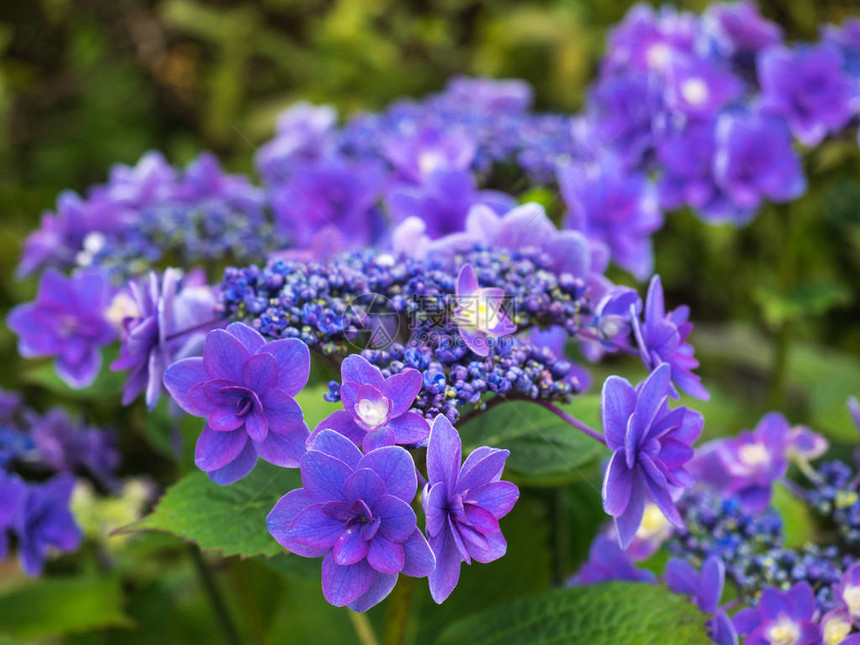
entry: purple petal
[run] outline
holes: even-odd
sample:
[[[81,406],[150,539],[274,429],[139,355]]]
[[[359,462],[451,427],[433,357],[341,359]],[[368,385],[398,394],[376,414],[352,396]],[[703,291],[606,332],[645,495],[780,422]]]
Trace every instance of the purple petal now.
[[[392,495],[385,494],[375,501],[371,508],[373,514],[381,519],[382,523],[378,534],[393,542],[402,543],[410,537],[416,525],[416,515],[408,503]]]
[[[403,545],[405,560],[401,573],[411,577],[425,577],[429,575],[435,567],[435,557],[427,541],[419,529],[417,527],[408,540]]]
[[[458,473],[461,460],[461,441],[459,435],[450,422],[445,416],[439,414],[433,422],[427,450],[427,467],[428,477],[431,484],[442,481],[446,483],[448,490],[452,491],[456,490]]]
[[[486,534],[496,533],[500,530],[497,518],[488,510],[476,505],[468,505],[465,510],[466,517],[470,526],[471,526],[481,533]]]
[[[665,574],[666,585],[674,592],[685,595],[692,595],[696,592],[698,579],[698,575],[692,565],[685,561],[676,558],[672,558],[666,563]]]
[[[774,588],[767,588],[762,591],[759,604],[759,610],[762,617],[768,621],[774,621],[778,620],[780,614],[784,614],[790,617],[794,615],[793,607],[784,593]]]
[[[429,586],[432,598],[438,604],[444,602],[452,592],[458,583],[462,558],[454,543],[450,528],[447,527],[437,535],[429,538],[429,544],[435,556],[436,566],[428,577]]]
[[[276,433],[282,433],[298,426],[304,426],[303,413],[297,402],[286,391],[277,389],[269,389],[260,398],[269,429]]]
[[[244,425],[246,417],[237,416],[234,405],[227,407],[218,407],[214,409],[207,419],[208,426],[213,430],[219,432],[230,432],[240,428]]]
[[[489,511],[497,519],[505,516],[513,507],[519,497],[519,491],[517,486],[510,482],[502,481],[497,481],[485,485],[475,489],[471,490],[466,501],[475,503]]]
[[[367,465],[359,465],[363,455],[354,442],[343,435],[333,430],[321,430],[310,437],[307,442],[308,449],[322,452],[334,457],[345,463],[352,468],[365,467],[375,471],[386,481],[386,479],[378,469]]]
[[[248,440],[246,432],[241,429],[228,432],[219,432],[205,426],[198,439],[195,451],[195,465],[202,470],[207,472],[220,469],[236,459],[243,450]]]
[[[435,536],[447,526],[448,516],[448,509],[449,502],[447,494],[447,488],[444,482],[439,482],[430,486],[429,484],[425,489],[423,500],[423,504],[425,512],[425,523],[427,534],[431,536]]]
[[[321,576],[324,597],[329,603],[335,606],[344,606],[356,600],[368,590],[375,580],[377,572],[364,560],[351,565],[345,566],[338,565],[335,561],[333,553],[329,552],[323,560]]]
[[[227,326],[226,331],[230,334],[238,339],[246,348],[251,354],[255,353],[258,349],[264,345],[266,341],[261,334],[247,324],[240,322],[234,322]]]
[[[204,347],[203,364],[210,378],[225,378],[238,383],[242,381],[242,373],[244,364],[250,357],[250,352],[240,341],[225,330],[217,329],[207,333]]]
[[[341,371],[342,383],[352,382],[361,385],[370,385],[378,389],[383,387],[385,380],[379,368],[373,365],[360,355],[352,354],[345,359],[341,365]]]
[[[251,439],[256,442],[264,441],[268,433],[268,424],[264,415],[254,410],[245,417],[245,428],[246,432]]]
[[[470,466],[467,471],[465,467],[461,469],[457,485],[458,490],[469,490],[483,486],[495,480],[503,469],[506,460],[510,453],[508,450],[501,450],[495,449],[482,459],[474,463],[468,464]]]
[[[384,574],[376,572],[374,580],[366,592],[354,601],[348,604],[349,608],[357,612],[364,612],[377,604],[390,594],[397,582],[398,578],[398,574]]]
[[[602,420],[604,433],[609,447],[615,451],[624,446],[624,439],[629,418],[634,412],[636,405],[636,394],[635,390],[626,379],[616,376],[610,376],[604,383],[601,398]]]
[[[385,493],[385,485],[380,477],[373,471],[366,468],[360,468],[351,474],[347,479],[344,485],[343,492],[344,499],[350,503],[358,500],[362,500],[369,506],[373,507],[374,502]]]
[[[469,296],[479,289],[479,284],[474,269],[471,264],[465,264],[461,269],[457,279],[456,294],[458,298]]]
[[[100,369],[101,363],[101,356],[99,352],[89,346],[80,360],[73,363],[68,362],[63,355],[58,358],[56,366],[57,372],[61,379],[71,387],[76,389],[86,387],[93,383]]]
[[[278,365],[274,358],[268,354],[256,354],[249,357],[242,367],[242,383],[248,388],[256,393],[261,393],[277,386],[278,380]]]
[[[299,339],[281,339],[266,344],[260,351],[268,354],[274,357],[278,366],[278,379],[276,387],[294,396],[307,384],[310,367],[310,356],[308,346]]]
[[[315,548],[297,543],[290,537],[288,529],[298,514],[313,503],[303,488],[290,491],[279,500],[267,516],[267,528],[276,541],[290,551],[304,557],[323,557],[329,548]]]
[[[328,429],[346,437],[358,446],[362,444],[366,433],[364,429],[360,428],[356,423],[352,415],[344,410],[339,410],[326,417],[314,430],[312,436],[312,440],[321,432]]]
[[[629,505],[633,486],[634,470],[628,467],[622,451],[617,451],[613,455],[607,468],[604,478],[602,494],[604,510],[607,514],[617,518],[623,514]]]
[[[362,445],[365,452],[369,452],[386,447],[394,446],[396,441],[395,435],[393,430],[387,426],[366,433],[363,440]]]
[[[378,534],[370,543],[370,547],[367,553],[367,561],[373,568],[382,573],[398,573],[402,570],[405,563],[405,558],[403,546],[399,543],[391,542]]]
[[[344,531],[343,523],[330,517],[324,513],[322,504],[313,504],[300,511],[286,529],[284,533],[288,540],[315,549],[327,549],[332,547]]]
[[[361,525],[355,524],[345,529],[339,534],[334,543],[333,552],[336,563],[341,566],[350,565],[364,559],[368,554],[369,546],[368,542],[363,539]]]
[[[705,613],[712,614],[716,612],[722,593],[725,581],[725,568],[721,559],[716,556],[711,556],[707,558],[702,566],[701,575],[702,583],[699,587],[697,595],[698,606]]]
[[[376,473],[381,479],[388,494],[393,495],[408,503],[414,499],[417,489],[417,476],[414,461],[408,452],[399,446],[391,446],[377,449],[360,458],[356,468],[368,469]]]
[[[352,474],[353,469],[343,462],[326,454],[315,451],[309,451],[301,458],[301,475],[303,487],[314,500],[323,502],[328,501],[345,501],[342,492],[347,479]]]
[[[635,471],[631,488],[630,499],[623,513],[615,518],[615,523],[620,545],[622,549],[627,549],[635,536],[641,522],[644,513],[645,497],[645,486],[642,475]]]
[[[421,389],[423,382],[421,374],[417,369],[408,368],[388,378],[380,388],[382,393],[392,401],[391,418],[399,417],[408,411]]]
[[[248,441],[240,454],[235,460],[221,468],[207,473],[208,477],[214,482],[220,485],[228,485],[233,483],[244,477],[254,469],[257,461],[257,453],[252,442]]]
[[[164,386],[176,403],[186,412],[193,415],[203,417],[208,416],[209,409],[203,409],[193,400],[189,398],[189,392],[198,385],[210,379],[203,366],[203,358],[196,357],[181,360],[168,367],[163,377]]]
[[[506,554],[507,546],[506,540],[501,532],[486,535],[487,545],[487,549],[482,549],[470,548],[470,554],[475,561],[482,563],[488,563],[496,560],[502,557]]]
[[[263,441],[253,442],[256,452],[267,462],[286,468],[299,468],[301,458],[306,453],[306,443],[309,435],[307,427],[302,423],[294,426],[285,432],[278,432],[270,431]]]

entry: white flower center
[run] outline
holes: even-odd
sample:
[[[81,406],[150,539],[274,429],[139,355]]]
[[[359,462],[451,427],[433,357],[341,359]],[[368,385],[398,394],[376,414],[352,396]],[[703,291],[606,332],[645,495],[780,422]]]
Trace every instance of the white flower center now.
[[[738,452],[739,459],[744,465],[752,467],[762,466],[770,462],[770,456],[766,447],[760,442],[750,444],[747,444],[741,447]]]
[[[486,332],[492,330],[498,325],[500,318],[500,306],[489,299],[479,290],[469,297],[461,298],[460,303],[459,321],[462,325]]]
[[[388,411],[388,406],[385,399],[380,399],[376,401],[372,401],[368,399],[361,399],[355,406],[356,412],[361,421],[371,427],[375,427],[381,424],[386,418]]]
[[[851,623],[838,616],[834,616],[827,621],[824,626],[823,633],[824,641],[825,645],[839,645],[851,631],[852,627]]]
[[[848,585],[843,592],[843,599],[849,611],[852,616],[860,616],[860,585]]]
[[[707,100],[709,92],[706,83],[700,78],[693,77],[683,82],[681,89],[681,93],[684,99],[689,103],[695,105],[702,105]]]
[[[649,67],[653,69],[662,69],[667,65],[671,57],[671,49],[666,43],[660,42],[661,43],[656,43],[649,48],[646,55],[646,60]]]
[[[801,632],[799,625],[787,617],[782,615],[777,622],[767,629],[765,636],[771,645],[795,645],[800,638]]]
[[[419,171],[424,175],[430,174],[441,166],[445,158],[436,151],[430,150],[421,153],[419,156],[418,163]]]
[[[665,535],[670,529],[670,524],[656,504],[650,503],[645,507],[642,521],[636,533],[636,538],[644,540],[647,540]]]

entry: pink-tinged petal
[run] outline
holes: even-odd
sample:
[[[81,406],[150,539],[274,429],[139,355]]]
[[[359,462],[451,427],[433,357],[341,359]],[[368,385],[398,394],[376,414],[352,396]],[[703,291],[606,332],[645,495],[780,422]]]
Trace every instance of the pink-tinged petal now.
[[[382,522],[379,531],[379,535],[393,542],[402,543],[410,537],[416,525],[416,515],[408,503],[392,495],[386,494],[378,498],[371,507],[374,516],[378,516]]]
[[[385,380],[379,368],[373,365],[363,357],[357,354],[352,354],[345,358],[341,366],[342,383],[355,383],[359,385],[370,385],[378,389],[383,386]]]
[[[236,430],[244,425],[246,417],[237,416],[235,406],[232,405],[228,407],[221,407],[215,408],[208,418],[207,422],[209,427],[216,432],[228,432]]]
[[[221,468],[207,473],[208,477],[214,482],[220,485],[229,485],[241,479],[251,472],[256,465],[257,457],[257,453],[252,442],[248,441],[239,456],[233,461]]]
[[[278,365],[274,358],[270,355],[261,353],[250,356],[245,362],[242,368],[242,384],[254,392],[258,394],[275,387],[278,383]]]
[[[344,524],[332,518],[323,512],[323,504],[313,504],[300,511],[286,529],[285,536],[292,542],[316,549],[328,549],[334,545],[344,530]]]
[[[268,433],[268,424],[264,415],[254,410],[245,417],[245,429],[250,439],[256,442],[264,441]]]
[[[465,509],[466,519],[471,527],[483,534],[491,534],[499,531],[499,523],[495,516],[488,510],[476,505],[467,505]]]
[[[448,526],[452,539],[454,545],[458,551],[461,557],[467,564],[471,565],[471,557],[467,547],[459,531],[459,525],[449,514],[448,521]]]
[[[363,443],[366,432],[355,423],[353,416],[344,410],[339,410],[326,417],[314,430],[311,437],[314,438],[321,432],[325,430],[331,430],[347,438],[359,446]]]
[[[472,294],[479,289],[479,284],[474,269],[471,264],[465,264],[461,269],[458,275],[456,290],[456,295],[459,297],[466,297]]]
[[[301,458],[301,475],[303,487],[313,499],[323,502],[328,501],[344,501],[342,491],[348,477],[353,473],[353,469],[343,462],[326,454],[315,451],[309,451]]]
[[[444,602],[452,592],[458,583],[462,558],[455,544],[450,528],[446,527],[443,531],[429,539],[429,544],[435,556],[436,566],[428,577],[429,586],[432,598],[438,604]]]
[[[282,339],[267,343],[260,351],[269,354],[275,358],[278,366],[278,376],[277,387],[293,396],[303,389],[308,380],[310,368],[310,356],[308,346],[299,339]]]
[[[444,482],[439,482],[431,486],[426,487],[424,492],[423,505],[425,512],[425,528],[429,536],[436,536],[447,526],[448,518],[448,502],[447,489]]]
[[[345,606],[355,601],[369,589],[375,580],[377,572],[364,560],[351,565],[344,566],[338,565],[335,561],[333,553],[329,552],[323,560],[321,575],[323,593],[326,600],[334,606]]]
[[[501,532],[486,535],[487,545],[486,549],[470,548],[470,555],[476,561],[482,563],[488,563],[496,560],[502,557],[506,554],[507,544],[505,538]]]
[[[206,426],[201,433],[196,444],[195,455],[195,465],[203,471],[213,471],[223,467],[237,458],[244,448],[248,440],[247,435],[243,430],[235,430],[231,432],[217,432]]]
[[[368,469],[376,473],[383,481],[386,492],[399,498],[408,503],[414,499],[417,489],[417,476],[413,459],[407,451],[397,446],[391,446],[377,449],[360,458],[355,468]]]
[[[408,411],[420,391],[423,384],[421,373],[417,369],[408,368],[386,379],[380,389],[383,394],[392,401],[391,418],[399,417]]]
[[[384,574],[377,572],[373,582],[366,592],[354,601],[348,604],[349,608],[356,612],[364,612],[376,605],[390,594],[397,582],[398,578],[398,574]]]
[[[225,330],[217,329],[207,333],[204,346],[203,363],[210,378],[225,378],[238,383],[242,381],[243,366],[250,356],[250,352],[240,341]]]
[[[362,528],[360,524],[355,524],[343,530],[336,539],[333,547],[333,551],[335,562],[339,565],[344,566],[353,564],[362,560],[368,555],[369,543],[362,538]]]
[[[192,415],[204,417],[208,415],[211,410],[207,405],[206,409],[200,405],[202,401],[197,397],[190,396],[192,389],[202,394],[201,384],[210,379],[204,368],[202,358],[196,357],[181,360],[168,367],[163,377],[163,383],[169,394],[184,411]]]
[[[440,413],[433,422],[427,450],[427,470],[430,483],[445,482],[448,490],[452,491],[456,490],[458,473],[460,468],[462,444],[458,433],[448,419]]]
[[[300,461],[306,451],[306,444],[309,434],[307,427],[302,423],[284,432],[268,432],[265,439],[259,442],[253,442],[256,452],[267,462],[286,468],[299,468]]]
[[[408,540],[403,545],[405,560],[401,573],[411,577],[425,577],[429,575],[435,567],[435,557],[427,541],[419,529],[417,527]]]
[[[285,390],[271,389],[263,393],[260,399],[269,430],[276,433],[288,431],[298,425],[304,425],[303,412],[297,402]]]
[[[628,467],[625,462],[624,455],[620,450],[613,454],[605,473],[602,492],[603,506],[606,513],[616,518],[622,515],[629,506],[633,486],[634,470]]]
[[[290,491],[279,500],[267,516],[267,528],[276,541],[289,551],[305,557],[323,557],[329,548],[321,548],[309,547],[294,541],[289,535],[288,529],[298,514],[313,503],[303,488]]]
[[[388,427],[383,427],[366,433],[362,443],[363,450],[367,453],[384,447],[395,446],[395,435],[393,430]]]
[[[641,473],[634,473],[633,481],[629,501],[623,513],[615,518],[615,523],[620,545],[622,549],[627,549],[635,536],[640,524],[644,513],[645,499],[645,485]]]
[[[470,491],[467,497],[466,503],[474,503],[489,511],[497,519],[504,517],[513,507],[518,499],[519,495],[518,487],[511,482],[503,481],[495,481]]]
[[[489,453],[481,460],[471,464],[469,469],[462,468],[457,483],[458,490],[469,490],[480,487],[495,480],[498,475],[503,469],[506,460],[509,455],[509,451],[496,449]]]
[[[415,444],[424,441],[429,437],[430,431],[430,426],[426,419],[420,414],[413,412],[407,412],[400,416],[393,418],[388,422],[387,426],[394,434],[396,444],[403,445]]]
[[[334,457],[345,463],[353,469],[360,467],[368,467],[375,471],[382,476],[376,468],[369,466],[360,466],[359,464],[363,457],[362,453],[358,448],[355,443],[343,435],[333,430],[326,429],[316,432],[308,438],[307,443],[308,449],[322,452]]]
[[[601,398],[602,419],[604,434],[610,449],[617,450],[623,447],[628,421],[636,406],[636,394],[635,390],[626,379],[616,376],[610,376],[604,383]]]
[[[252,355],[261,347],[266,343],[265,338],[258,332],[247,324],[240,322],[234,322],[227,326],[226,331],[239,340]]]
[[[489,549],[489,543],[486,535],[465,523],[456,521],[455,526],[471,558],[472,552],[483,552]]]
[[[367,561],[373,568],[382,573],[398,573],[402,570],[405,563],[405,558],[403,546],[399,543],[394,543],[378,535],[370,542],[370,547],[367,553]]]
[[[385,485],[380,477],[374,471],[364,468],[360,468],[347,478],[343,490],[344,499],[349,503],[359,500],[363,500],[367,505],[373,507],[373,503],[381,496],[385,493]]]

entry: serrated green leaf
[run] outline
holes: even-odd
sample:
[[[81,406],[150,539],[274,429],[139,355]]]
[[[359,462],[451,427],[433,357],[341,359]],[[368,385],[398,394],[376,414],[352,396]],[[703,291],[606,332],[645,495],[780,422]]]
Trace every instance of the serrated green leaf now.
[[[284,494],[300,485],[298,470],[277,467],[260,460],[252,473],[232,485],[220,486],[211,481],[204,472],[192,472],[168,489],[152,513],[126,530],[154,530],[166,532],[198,545],[202,549],[219,551],[225,556],[237,555],[247,557],[260,555],[269,556],[283,553],[283,548],[271,537],[266,528],[265,518],[274,505]]]
[[[555,485],[580,478],[586,465],[598,458],[604,451],[599,443],[588,437],[548,410],[534,403],[523,401],[511,401],[500,404],[469,421],[460,428],[465,450],[470,450],[483,445],[511,450],[506,466],[520,483],[528,485]],[[595,395],[583,396],[570,406],[562,406],[565,410],[593,427],[599,414],[599,398]]]
[[[569,643],[586,643],[590,645],[665,645],[668,641],[675,645],[706,645],[710,642],[705,629],[706,616],[684,598],[661,587],[645,584],[613,582],[583,587],[560,589],[519,599],[510,603],[476,614],[449,627],[438,641],[440,645],[456,645],[464,643],[471,645],[565,645]]]
[[[77,578],[55,578],[40,580],[0,595],[0,633],[23,639],[46,638],[113,627],[131,626],[123,611],[123,597],[119,579]]]

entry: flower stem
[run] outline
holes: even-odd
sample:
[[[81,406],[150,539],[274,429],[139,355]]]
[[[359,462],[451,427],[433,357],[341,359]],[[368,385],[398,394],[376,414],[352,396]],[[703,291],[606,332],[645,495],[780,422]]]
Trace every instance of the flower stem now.
[[[537,403],[588,436],[606,446],[605,437],[600,433],[571,415],[555,405],[547,401],[539,401]]]
[[[381,645],[400,645],[404,643],[414,588],[415,578],[401,575],[391,595],[389,601],[385,627]]]
[[[193,561],[201,584],[208,597],[214,613],[223,630],[225,638],[231,645],[242,645],[239,633],[229,613],[223,597],[217,586],[213,576],[197,546],[191,546],[190,553]]]
[[[209,328],[222,322],[226,322],[224,316],[203,322],[186,329],[174,333],[165,338],[165,342],[173,340],[194,332]]]
[[[779,480],[780,484],[792,495],[800,501],[804,502],[808,501],[805,492],[802,487],[801,487],[791,480],[786,477]]]
[[[371,624],[365,614],[353,611],[348,609],[348,614],[353,626],[360,644],[363,645],[378,645],[378,640]]]

